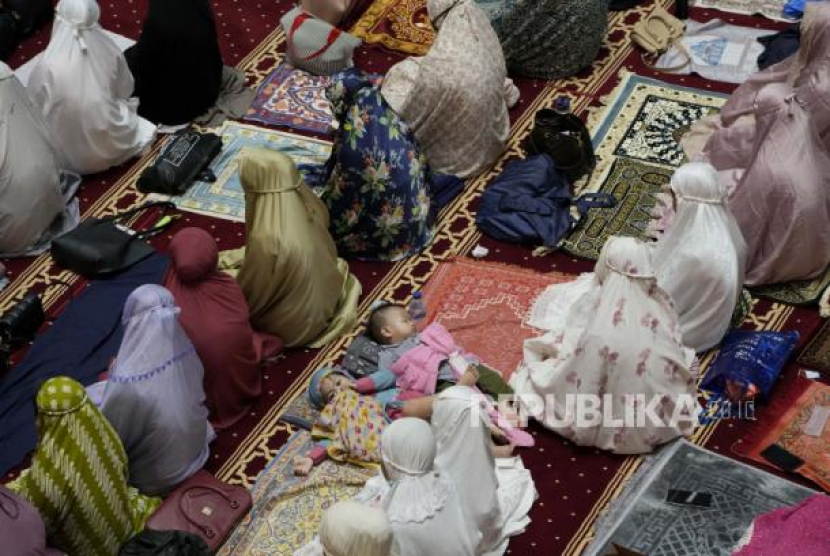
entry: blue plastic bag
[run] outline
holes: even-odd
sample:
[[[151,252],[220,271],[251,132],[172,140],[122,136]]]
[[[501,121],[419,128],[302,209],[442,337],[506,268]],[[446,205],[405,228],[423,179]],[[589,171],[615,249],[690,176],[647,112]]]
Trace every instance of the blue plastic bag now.
[[[785,16],[796,19],[802,17],[805,10],[807,2],[826,1],[827,0],[790,0],[785,6],[783,12]]]
[[[760,332],[741,330],[733,330],[725,338],[718,354],[701,385],[701,389],[706,390],[717,396],[730,399],[735,397],[734,388],[728,388],[732,384],[740,388],[742,395],[753,392],[763,397],[767,397],[800,338],[798,331],[776,332]]]

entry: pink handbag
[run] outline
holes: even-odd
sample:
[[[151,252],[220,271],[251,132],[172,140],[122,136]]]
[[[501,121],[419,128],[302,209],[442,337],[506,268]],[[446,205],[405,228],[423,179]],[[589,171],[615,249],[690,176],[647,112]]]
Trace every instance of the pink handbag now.
[[[213,551],[217,550],[252,507],[253,501],[249,492],[243,487],[229,485],[220,481],[207,471],[200,470],[175,489],[152,515],[147,522],[147,528],[162,531],[175,530],[188,532],[200,536]]]

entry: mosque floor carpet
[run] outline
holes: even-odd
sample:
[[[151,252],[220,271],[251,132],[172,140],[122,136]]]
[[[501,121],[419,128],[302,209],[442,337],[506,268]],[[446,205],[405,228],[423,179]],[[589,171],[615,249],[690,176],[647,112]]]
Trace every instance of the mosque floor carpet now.
[[[541,272],[577,273],[591,270],[593,264],[561,253],[535,258],[530,249],[485,238],[475,229],[474,218],[479,195],[510,160],[522,154],[521,144],[531,129],[535,110],[551,106],[557,95],[569,95],[576,112],[584,116],[599,109],[603,99],[619,82],[622,69],[678,85],[728,94],[733,87],[696,78],[656,74],[645,68],[628,37],[631,26],[653,8],[655,2],[647,2],[631,11],[611,14],[607,42],[594,66],[572,78],[553,82],[517,78],[523,99],[511,112],[513,127],[505,154],[490,171],[469,180],[463,193],[441,212],[435,242],[422,255],[397,263],[354,263],[350,266],[365,287],[359,310],[364,318],[372,301],[381,298],[406,302],[414,289],[423,288],[442,261],[469,254],[478,243],[489,249],[488,261],[519,265]],[[511,541],[510,554],[579,555],[589,543],[597,516],[620,493],[641,462],[641,458],[617,456],[575,446],[535,425],[530,427],[538,445],[520,453],[534,476],[540,496],[531,514],[532,523],[525,533]],[[352,336],[348,336],[320,350],[291,350],[265,371],[263,395],[249,415],[229,430],[222,431],[213,446],[208,469],[224,480],[250,487],[294,431],[278,417],[303,390],[312,370],[339,359]],[[250,86],[257,86],[279,63],[285,36],[277,26],[279,17],[292,6],[290,0],[231,0],[213,3],[225,62],[246,70]],[[156,153],[152,152],[140,160],[85,179],[81,192],[83,214],[98,216],[135,205],[144,199],[135,189],[136,178]],[[759,300],[744,325],[756,329],[798,329],[802,334],[802,347],[821,325],[817,310]],[[54,279],[79,280],[44,256],[33,260],[2,261],[9,267],[12,283],[0,295],[0,312],[26,291],[40,291]],[[162,251],[173,233],[185,226],[199,226],[212,232],[222,250],[238,247],[245,243],[242,224],[186,212],[170,233],[153,241]],[[102,0],[102,26],[135,39],[147,7],[146,0]],[[736,458],[730,448],[746,434],[748,422],[722,420],[700,428],[692,439],[697,444]],[[358,50],[355,64],[366,70],[382,73],[403,56],[369,44]],[[692,16],[699,21],[719,17],[733,23],[778,30],[782,26],[763,19],[693,9]],[[26,61],[46,45],[50,30],[44,29],[26,41],[10,61],[13,68]],[[54,292],[44,298],[48,310],[57,311],[66,300],[66,293]],[[784,383],[795,380],[798,367],[790,365],[781,379]],[[672,0],[655,0],[670,9]]]

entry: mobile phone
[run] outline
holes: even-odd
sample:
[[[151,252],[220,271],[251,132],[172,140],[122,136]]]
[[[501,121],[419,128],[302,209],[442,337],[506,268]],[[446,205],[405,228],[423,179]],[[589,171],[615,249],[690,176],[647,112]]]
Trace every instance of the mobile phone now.
[[[711,493],[690,491],[686,490],[669,489],[666,499],[666,502],[671,504],[683,506],[690,506],[700,508],[707,508],[711,507],[712,499]]]
[[[765,449],[760,453],[761,457],[783,470],[788,471],[794,471],[804,464],[803,460],[797,456],[791,453],[784,448],[777,444],[773,444]]]

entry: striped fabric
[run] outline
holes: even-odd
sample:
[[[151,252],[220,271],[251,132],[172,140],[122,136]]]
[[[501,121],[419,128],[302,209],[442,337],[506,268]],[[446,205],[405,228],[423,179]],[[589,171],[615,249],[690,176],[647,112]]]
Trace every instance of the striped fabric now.
[[[343,31],[340,31],[325,21],[313,17],[296,7],[282,16],[281,23],[287,36],[286,63],[315,75],[331,75],[354,65],[353,52],[361,44],[361,40]],[[309,17],[303,21],[295,26],[295,20],[302,16]]]
[[[118,436],[100,412],[88,399],[83,386],[68,377],[55,377],[44,383],[37,396],[39,442],[30,468],[8,487],[30,501],[39,511],[45,523],[50,544],[66,552],[67,556],[117,556],[121,545],[142,529],[146,520],[159,503],[158,499],[145,497],[127,485],[127,456]]]

